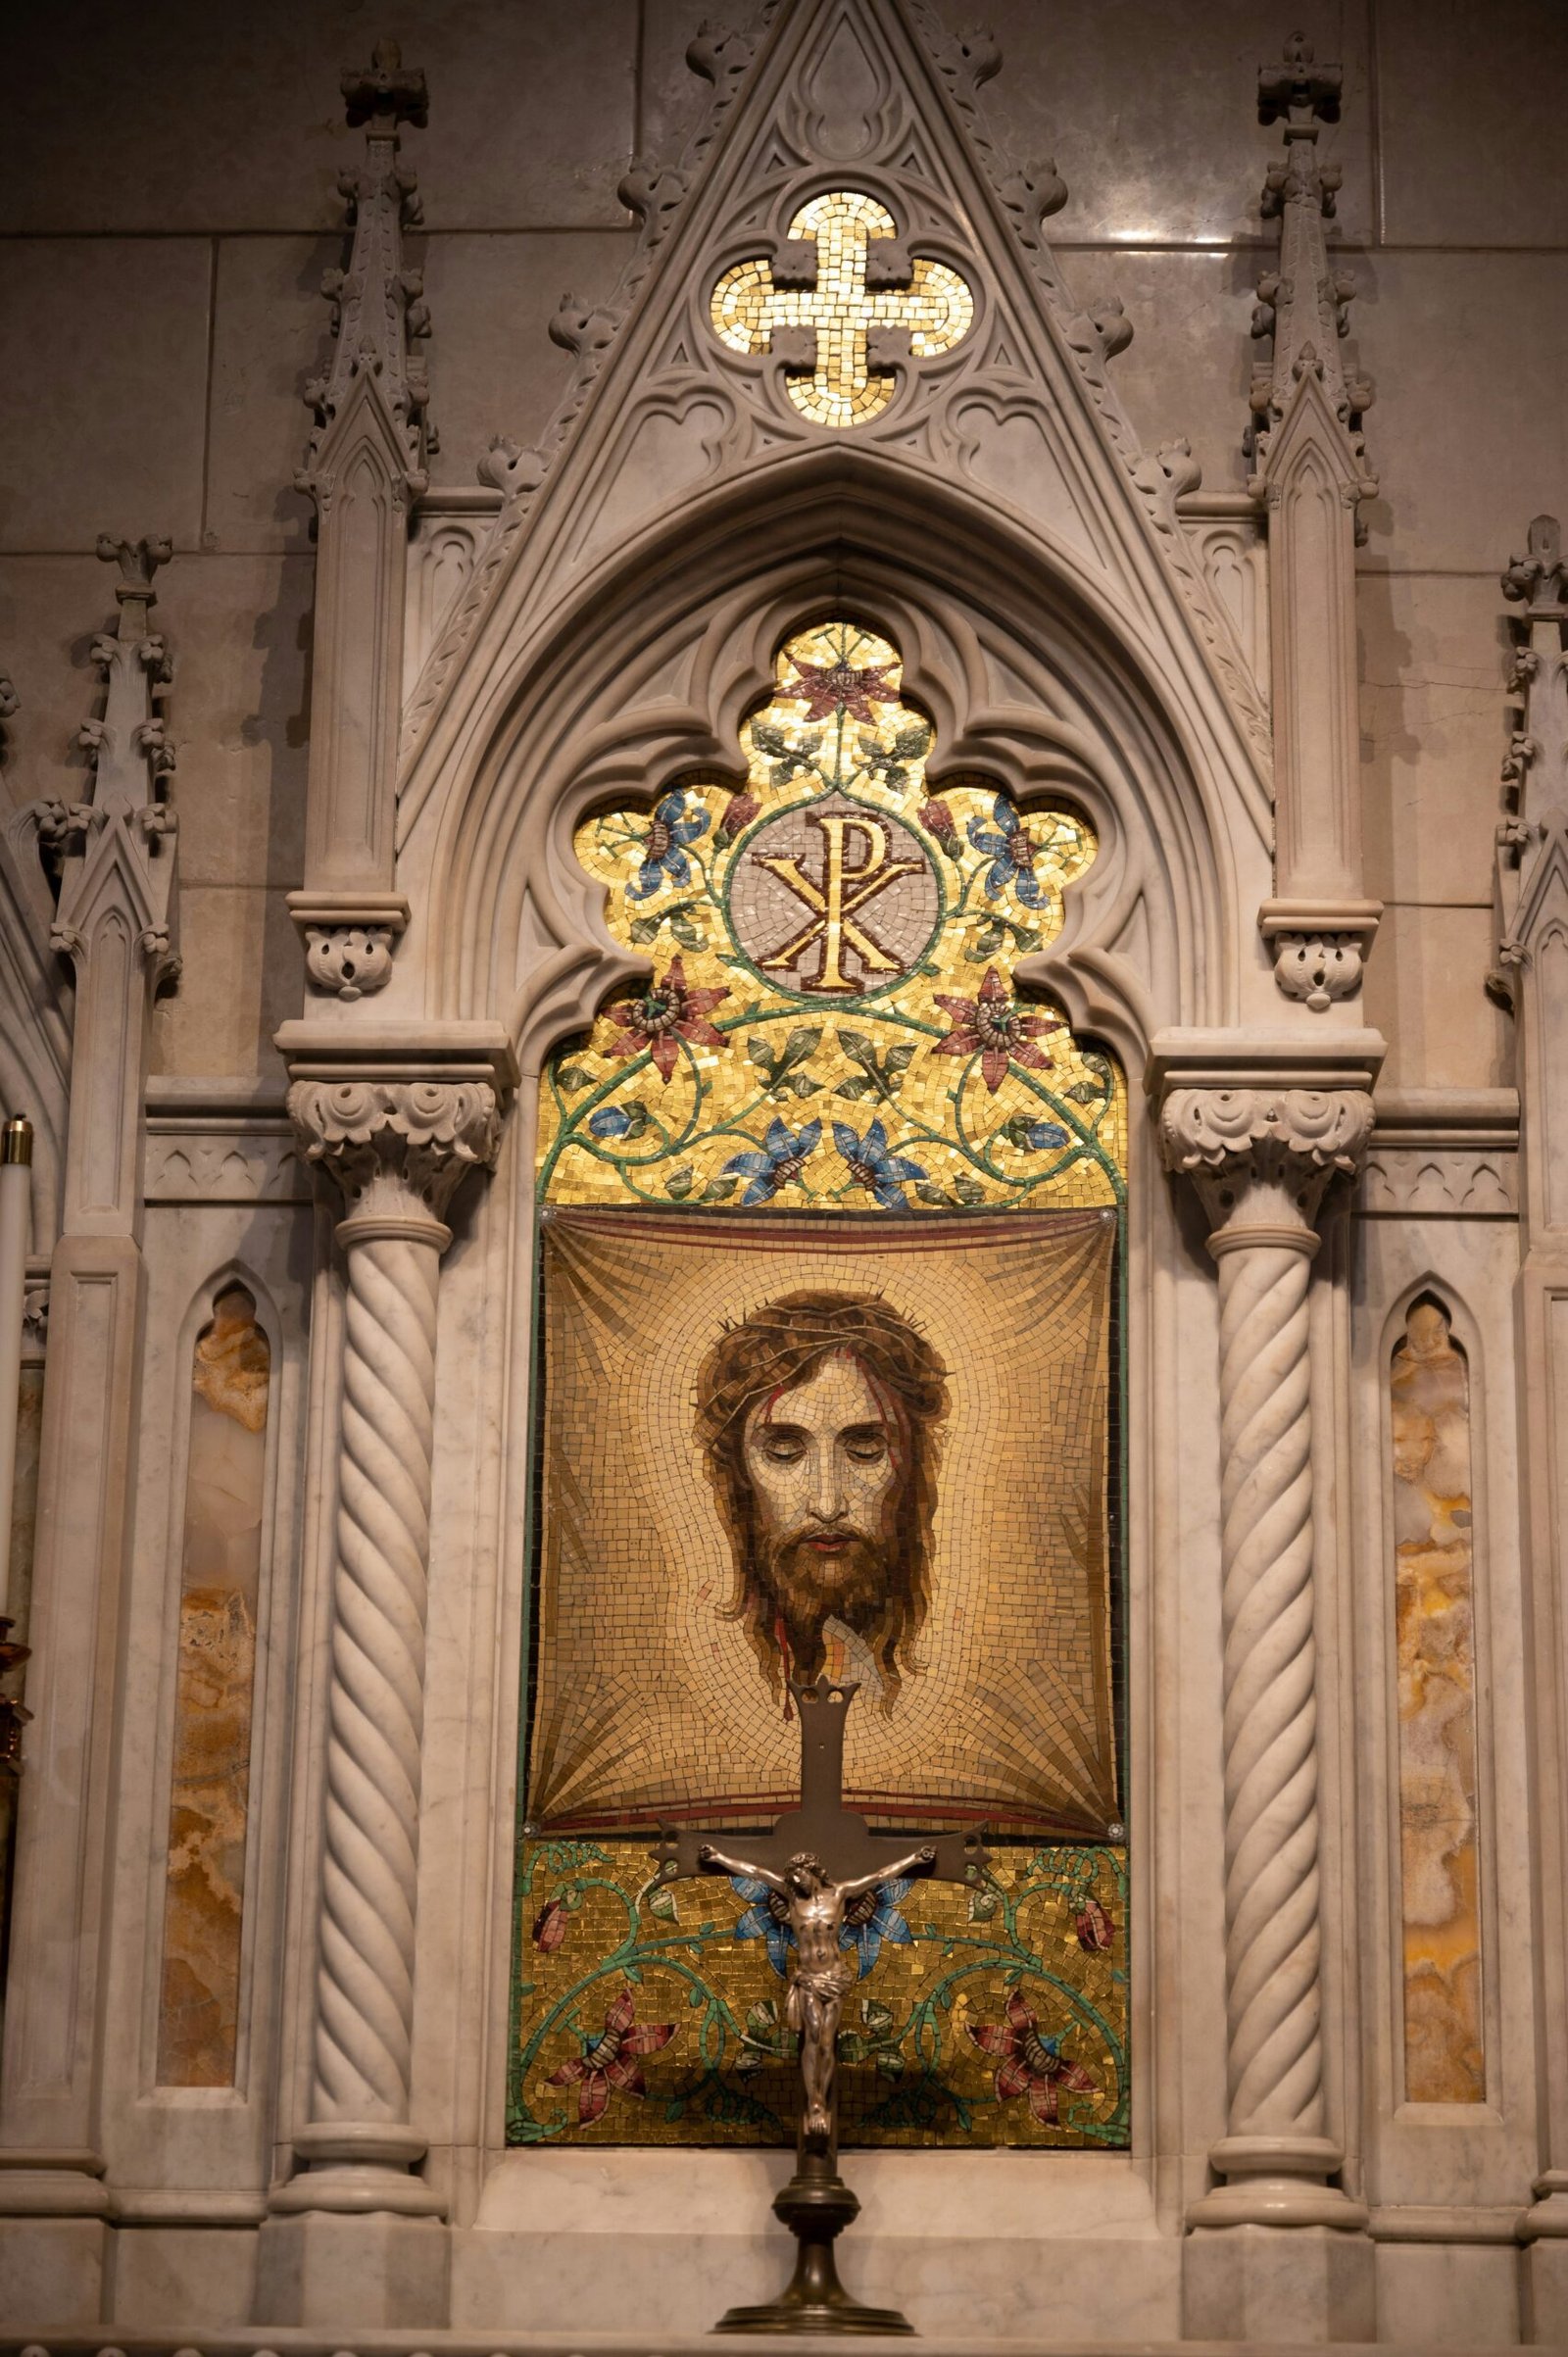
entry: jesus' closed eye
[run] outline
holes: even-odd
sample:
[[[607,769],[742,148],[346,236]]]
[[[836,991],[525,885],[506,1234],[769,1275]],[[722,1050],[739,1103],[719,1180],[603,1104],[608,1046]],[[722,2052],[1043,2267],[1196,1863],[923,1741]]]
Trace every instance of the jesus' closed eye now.
[[[911,1323],[879,1298],[821,1290],[787,1294],[721,1335],[698,1378],[698,1429],[731,1543],[737,1580],[729,1610],[741,1620],[770,1688],[779,1694],[788,1676],[815,1679],[824,1665],[829,1625],[834,1623],[870,1659],[884,1711],[893,1708],[928,1610],[938,1426],[947,1408],[946,1370]]]

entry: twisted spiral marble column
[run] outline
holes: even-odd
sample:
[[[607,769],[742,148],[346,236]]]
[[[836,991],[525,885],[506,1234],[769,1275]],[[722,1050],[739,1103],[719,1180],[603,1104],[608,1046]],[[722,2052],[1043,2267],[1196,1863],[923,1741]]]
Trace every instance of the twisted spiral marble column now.
[[[410,2127],[419,1796],[439,1262],[451,1236],[440,1215],[466,1170],[493,1157],[500,1129],[495,1090],[477,1083],[296,1083],[289,1107],[308,1158],[333,1171],[350,1208],[337,1232],[347,1262],[324,1798],[312,2120],[294,2140],[311,2167],[272,2199],[277,2208],[419,2209],[432,2205],[408,2169],[425,2147]]]
[[[1233,2183],[1194,2206],[1200,2224],[1358,2224],[1364,2214],[1325,2183],[1344,2157],[1324,2132],[1308,1286],[1319,1202],[1335,1172],[1354,1170],[1372,1122],[1365,1091],[1195,1089],[1172,1092],[1161,1109],[1162,1144],[1168,1165],[1193,1177],[1210,1218],[1219,1288],[1228,2131],[1210,2160]]]
[[[1219,1256],[1224,1680],[1224,1763],[1229,2114],[1233,2133],[1322,2133],[1316,1726],[1314,1668],[1307,1287],[1312,1236],[1295,1247],[1231,1241]]]
[[[317,2120],[408,2120],[426,1589],[439,1255],[450,1232],[432,1221],[426,1234],[390,1234],[368,1223],[348,1222],[348,1276],[323,1848],[314,2110]]]

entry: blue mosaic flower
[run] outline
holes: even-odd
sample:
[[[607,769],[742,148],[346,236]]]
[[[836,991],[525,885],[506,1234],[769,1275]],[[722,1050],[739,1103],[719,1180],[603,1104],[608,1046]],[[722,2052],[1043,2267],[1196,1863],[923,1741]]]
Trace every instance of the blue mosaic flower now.
[[[836,1121],[832,1124],[835,1144],[857,1183],[872,1194],[881,1208],[897,1209],[907,1207],[901,1182],[926,1179],[927,1170],[907,1157],[892,1154],[881,1117],[872,1120],[862,1140],[846,1122]]]
[[[772,1904],[773,1894],[766,1884],[755,1877],[731,1876],[731,1886],[738,1895],[750,1902],[736,1924],[734,1937],[738,1940],[761,1938],[765,1940],[770,1966],[780,1978],[786,1977],[789,1950],[795,1945],[794,1934],[787,1921],[774,1912]]]
[[[600,1107],[591,1115],[588,1124],[591,1134],[598,1138],[625,1137],[632,1131],[633,1123],[631,1115],[622,1108],[612,1105]]]
[[[912,1878],[902,1878],[881,1884],[869,1894],[870,1912],[859,1921],[867,1901],[857,1902],[839,1935],[840,1947],[856,1949],[858,1957],[858,1978],[864,1978],[873,1968],[883,1941],[893,1944],[911,1944],[913,1937],[899,1905],[912,1887]]]
[[[1039,1120],[1026,1124],[1022,1132],[1022,1143],[1028,1151],[1042,1151],[1058,1149],[1069,1144],[1069,1134],[1061,1125],[1048,1120]]]
[[[814,1119],[805,1124],[799,1133],[792,1133],[779,1117],[773,1118],[765,1134],[762,1149],[743,1152],[722,1164],[723,1173],[747,1176],[751,1182],[740,1198],[741,1206],[751,1205],[770,1200],[780,1188],[794,1182],[820,1141],[822,1122]]]
[[[706,832],[710,820],[705,810],[687,811],[683,790],[678,788],[659,801],[644,842],[644,856],[637,882],[627,887],[627,899],[641,901],[657,891],[666,877],[679,886],[689,882],[691,870],[684,847]]]
[[[993,809],[996,831],[987,828],[979,818],[970,818],[965,829],[972,846],[992,859],[982,883],[988,898],[999,898],[1010,884],[1020,904],[1032,909],[1041,906],[1041,888],[1032,871],[1037,849],[1024,829],[1018,812],[1004,795],[997,795]]]

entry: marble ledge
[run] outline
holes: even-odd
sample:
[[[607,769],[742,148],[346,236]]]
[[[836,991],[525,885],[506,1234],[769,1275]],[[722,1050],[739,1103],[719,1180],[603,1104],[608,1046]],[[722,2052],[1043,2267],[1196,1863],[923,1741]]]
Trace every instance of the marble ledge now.
[[[715,2342],[712,2333],[654,2332],[455,2331],[429,2327],[345,2332],[274,2326],[200,2332],[200,2357],[713,2357]],[[923,2334],[919,2340],[920,2357],[976,2357],[977,2349],[990,2348],[1000,2357],[1321,2357],[1321,2345],[1282,2341],[1222,2341],[1141,2337],[1131,2342],[1080,2336],[1021,2337],[983,2342],[971,2335]],[[8,2326],[3,2345],[24,2344],[39,2357],[190,2357],[191,2333],[143,2332],[118,2327],[35,2333]],[[779,2357],[819,2357],[838,2344],[820,2335],[769,2334],[767,2347]],[[1519,2344],[1514,2340],[1445,2344],[1446,2357],[1510,2357]],[[1389,2357],[1390,2342],[1336,2342],[1336,2357]],[[910,2348],[906,2340],[857,2335],[856,2345],[871,2356]]]

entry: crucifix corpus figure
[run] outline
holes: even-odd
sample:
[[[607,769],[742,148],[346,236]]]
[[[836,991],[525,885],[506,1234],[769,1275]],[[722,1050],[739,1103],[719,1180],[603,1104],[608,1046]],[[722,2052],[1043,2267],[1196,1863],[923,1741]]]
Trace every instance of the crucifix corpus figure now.
[[[898,1848],[892,1837],[872,1833],[862,1816],[843,1805],[844,1725],[858,1687],[822,1676],[813,1683],[788,1682],[801,1720],[801,1804],[778,1817],[770,1833],[745,1837],[745,1856],[707,1839],[697,1830],[665,1831],[658,1853],[661,1881],[711,1873],[756,1880],[785,1913],[796,1953],[785,2018],[800,2039],[802,2101],[796,2172],[773,2199],[774,2213],[798,2239],[794,2278],[778,2298],[760,2306],[730,2309],[717,2332],[907,2332],[911,2328],[897,2310],[866,2307],[846,2293],[837,2277],[833,2242],[859,2212],[858,2199],[839,2174],[837,2160],[836,2043],[845,1995],[858,1975],[845,1941],[847,1911],[884,1883],[924,1875],[973,1885],[980,1883],[990,1858],[979,1830],[936,1836],[912,1848]]]
[[[859,1876],[835,1882],[813,1851],[795,1852],[782,1875],[704,1842],[697,1855],[703,1871],[757,1879],[785,1901],[796,1949],[796,1965],[787,1995],[786,2021],[800,2038],[800,2058],[805,2099],[802,2132],[805,2147],[827,2150],[832,2142],[836,2043],[845,1996],[857,1973],[839,1945],[848,1907],[886,1881],[931,1874],[937,1865],[937,1847],[929,1842]]]

